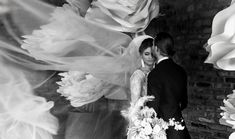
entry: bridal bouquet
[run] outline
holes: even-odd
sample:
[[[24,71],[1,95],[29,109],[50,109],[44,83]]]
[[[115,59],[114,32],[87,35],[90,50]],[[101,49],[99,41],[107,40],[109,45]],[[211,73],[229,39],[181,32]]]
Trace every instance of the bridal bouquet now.
[[[176,122],[174,118],[170,119],[169,118],[169,122],[164,121],[162,118],[157,118],[157,114],[153,108],[150,108],[146,106],[144,106],[144,103],[153,99],[155,97],[151,96],[144,96],[139,99],[135,104],[131,104],[130,108],[127,110],[122,111],[122,115],[127,118],[130,124],[129,123],[128,133],[127,133],[130,138],[131,139],[167,139],[165,130],[166,131],[171,125],[176,130],[183,130],[185,126],[182,126],[180,122]]]

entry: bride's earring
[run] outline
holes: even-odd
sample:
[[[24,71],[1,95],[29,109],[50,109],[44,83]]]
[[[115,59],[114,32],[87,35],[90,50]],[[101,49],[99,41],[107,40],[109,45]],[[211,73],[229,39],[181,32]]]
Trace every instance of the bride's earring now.
[[[145,65],[143,59],[141,59],[141,66],[144,67],[145,67]]]

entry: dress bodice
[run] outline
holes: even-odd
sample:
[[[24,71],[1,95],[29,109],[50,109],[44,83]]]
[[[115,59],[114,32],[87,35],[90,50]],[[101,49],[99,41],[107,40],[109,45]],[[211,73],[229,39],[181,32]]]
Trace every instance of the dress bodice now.
[[[145,73],[139,69],[137,69],[132,75],[130,79],[130,85],[131,97],[131,101],[134,102],[138,100],[140,96],[141,97],[145,95],[147,95],[147,82]]]

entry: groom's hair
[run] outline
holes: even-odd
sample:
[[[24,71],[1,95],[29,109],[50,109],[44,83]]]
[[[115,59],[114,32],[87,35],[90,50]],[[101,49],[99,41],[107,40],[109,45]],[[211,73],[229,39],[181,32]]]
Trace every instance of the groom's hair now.
[[[154,40],[154,46],[158,48],[159,49],[161,54],[164,56],[173,56],[175,54],[174,47],[174,42],[173,37],[169,34],[165,32],[161,32],[157,34]]]
[[[150,47],[151,49],[153,45],[153,38],[148,38],[143,41],[142,42],[139,48],[139,52],[141,55],[144,51],[145,50]]]

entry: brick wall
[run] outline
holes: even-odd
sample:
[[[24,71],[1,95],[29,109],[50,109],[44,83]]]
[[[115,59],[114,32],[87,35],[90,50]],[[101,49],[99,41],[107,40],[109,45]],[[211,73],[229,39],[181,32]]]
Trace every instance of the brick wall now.
[[[175,60],[184,67],[187,71],[189,78],[188,86],[189,102],[188,108],[184,112],[184,116],[193,139],[227,139],[232,130],[230,127],[219,125],[220,111],[219,106],[223,105],[223,99],[226,98],[226,95],[231,93],[231,91],[234,87],[235,79],[235,72],[230,72],[214,69],[210,64],[204,64],[204,61],[208,54],[204,49],[203,46],[210,36],[212,20],[215,14],[226,7],[230,5],[230,0],[183,0],[179,1],[167,0],[160,0],[160,4],[162,16],[154,20],[147,29],[148,34],[153,35],[160,31],[166,31],[172,34],[175,38],[177,53]]]

